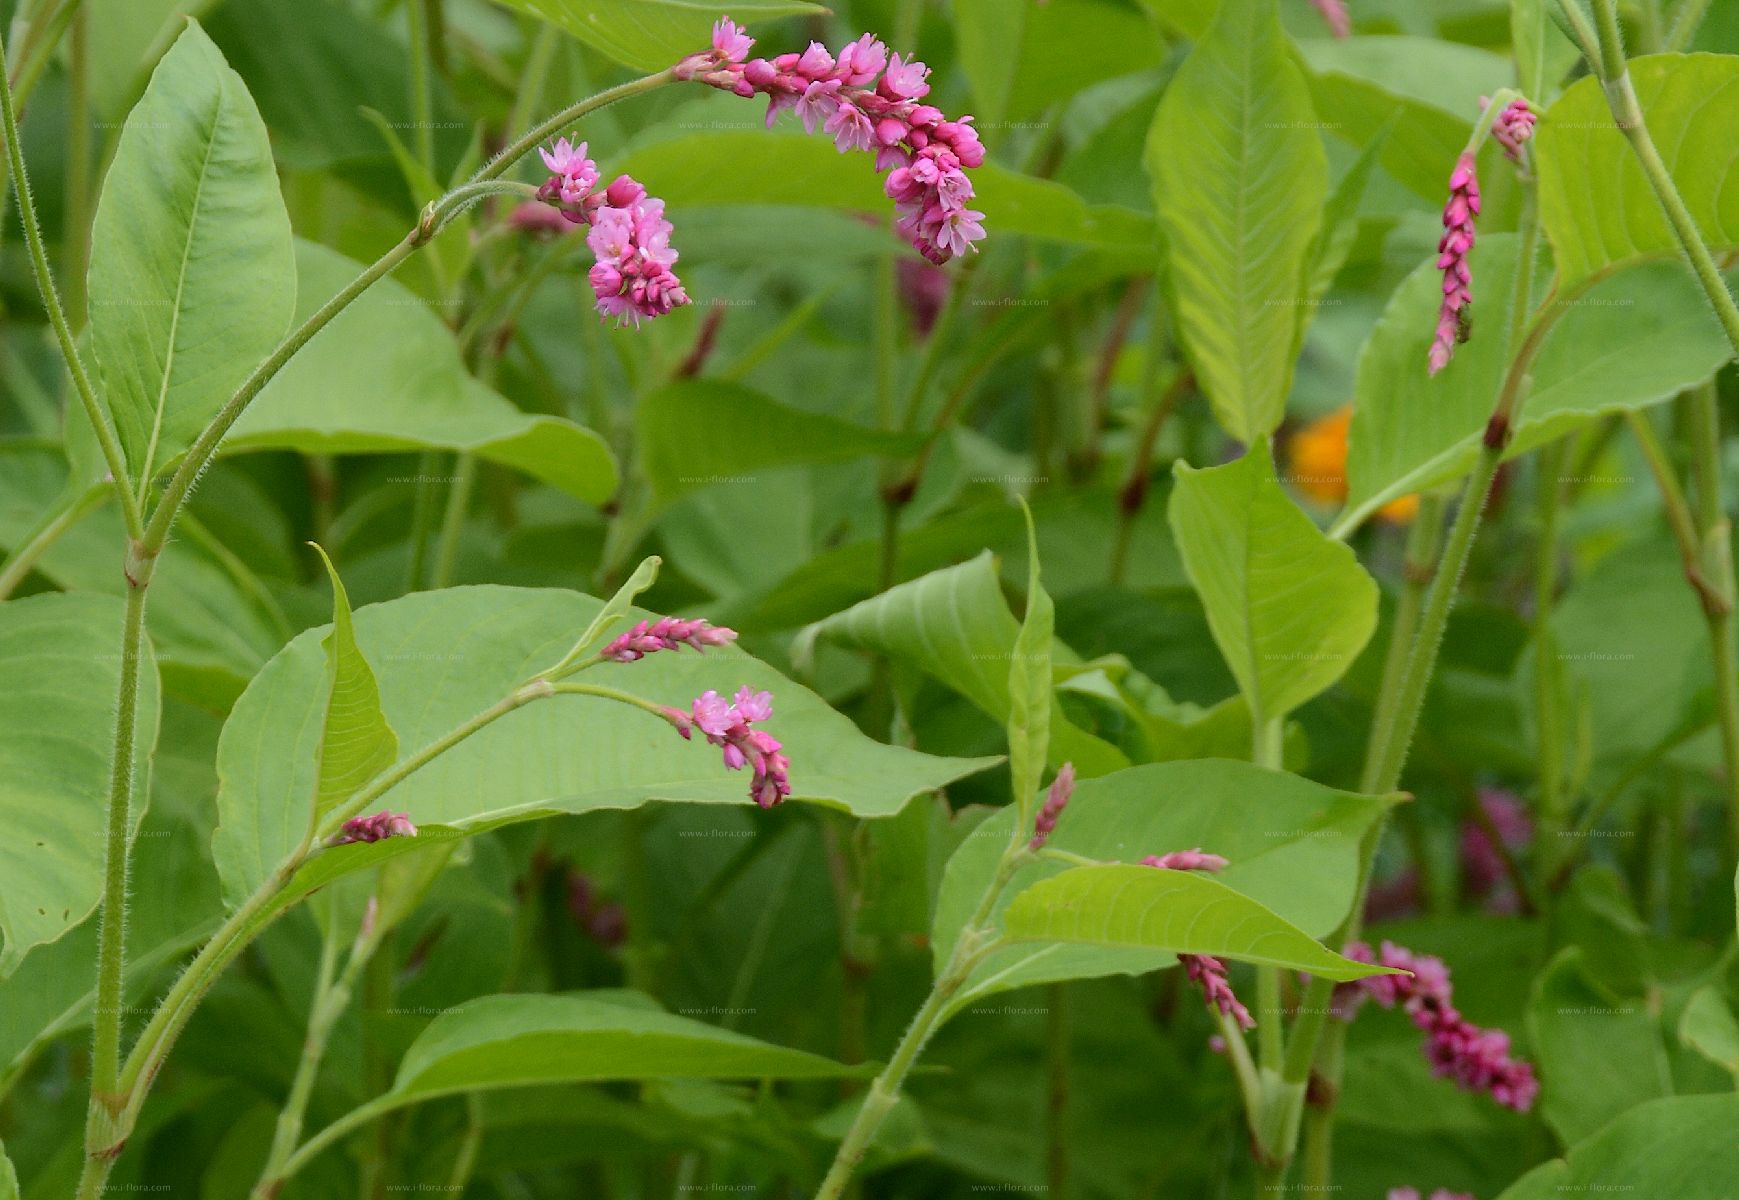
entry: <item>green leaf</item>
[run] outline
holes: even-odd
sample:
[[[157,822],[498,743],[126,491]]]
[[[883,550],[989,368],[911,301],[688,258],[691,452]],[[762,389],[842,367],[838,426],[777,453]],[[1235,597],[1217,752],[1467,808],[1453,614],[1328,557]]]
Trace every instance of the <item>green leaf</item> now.
[[[197,695],[212,708],[224,709],[282,642],[283,635],[263,607],[197,541],[180,535],[166,547],[153,578],[147,617],[148,629],[167,690]],[[126,584],[116,565],[117,547],[125,545],[126,532],[118,512],[110,503],[68,528],[36,564],[39,574],[64,590],[122,596]],[[47,511],[70,492],[65,462],[57,452],[17,443],[0,449],[0,545],[16,547]],[[74,404],[68,416],[82,411]]]
[[[629,706],[591,697],[561,695],[521,707],[427,765],[381,797],[381,807],[408,812],[418,826],[449,826],[466,836],[494,826],[561,813],[637,807],[650,800],[747,805],[747,778],[725,769],[714,748],[684,741],[659,719]],[[401,757],[419,751],[503,698],[533,674],[559,659],[603,607],[596,599],[565,591],[482,586],[413,594],[355,612],[356,643],[378,673],[382,711],[400,739]],[[871,741],[817,696],[732,646],[696,653],[663,653],[632,664],[605,663],[587,670],[586,679],[683,709],[708,688],[730,695],[741,686],[774,692],[775,714],[768,728],[786,745],[795,797],[866,816],[892,816],[911,798],[991,765],[992,759],[942,759]],[[313,757],[325,692],[324,630],[310,630],[293,639],[256,677],[230,714],[218,748],[220,825],[212,847],[231,903],[248,895],[296,844],[315,791]],[[310,869],[330,860],[372,862],[343,852],[391,846],[397,839],[370,847],[339,847],[317,856]]]
[[[1349,548],[1325,536],[1279,486],[1265,441],[1229,465],[1196,470],[1179,463],[1168,513],[1186,568],[1202,601],[1214,639],[1249,703],[1257,727],[1278,720],[1334,683],[1350,666],[1375,629],[1378,588]]]
[[[1739,1079],[1739,1024],[1721,989],[1709,984],[1693,993],[1682,1012],[1677,1031],[1681,1042]]]
[[[1004,912],[1004,927],[1010,939],[1081,944],[1102,948],[1202,954],[1306,972],[1340,981],[1393,972],[1336,955],[1259,903],[1205,874],[1120,864],[1073,868],[1021,891]]]
[[[1570,947],[1560,952],[1536,982],[1528,1014],[1529,1037],[1543,1078],[1541,1113],[1566,1144],[1574,1144],[1639,1103],[1673,1093],[1672,1080],[1660,1022],[1641,998],[1617,995],[1588,977],[1580,949]]]
[[[1028,578],[1025,614],[1013,646],[1008,675],[1009,710],[1007,729],[1012,785],[1016,811],[1026,816],[1037,812],[1037,796],[1051,740],[1051,713],[1056,704],[1052,683],[1052,665],[1055,606],[1042,584],[1039,552],[1031,511],[1023,505],[1028,537]]]
[[[527,474],[586,502],[601,503],[614,492],[618,477],[612,456],[597,434],[561,418],[524,413],[466,372],[455,340],[443,322],[405,287],[389,279],[379,282],[316,335],[262,391],[223,443],[226,452],[285,448],[311,454],[356,454],[428,449],[463,451]],[[298,317],[305,317],[359,275],[364,268],[327,247],[300,241],[295,248],[302,289]]]
[[[757,471],[798,463],[823,464],[849,462],[872,456],[902,456],[914,453],[925,443],[926,435],[867,428],[828,414],[791,407],[745,386],[708,381],[682,381],[647,392],[637,403],[635,417],[642,470],[660,501],[666,503],[687,492],[716,483],[754,484]]]
[[[682,209],[711,205],[794,204],[843,209],[885,216],[892,210],[868,154],[841,155],[827,138],[785,129],[760,130],[757,110],[743,112],[739,119],[754,128],[728,128],[656,141],[635,150],[615,168],[632,175],[667,202],[680,230]],[[971,172],[975,191],[973,207],[984,212],[988,238],[1018,234],[1040,240],[1122,251],[1138,263],[1152,260],[1154,239],[1153,221],[1126,208],[1089,204],[1068,187],[987,162]],[[730,110],[719,110],[718,117],[730,118]]]
[[[1628,1109],[1597,1133],[1571,1148],[1567,1156],[1542,1165],[1505,1190],[1497,1200],[1560,1200],[1564,1195],[1601,1193],[1682,1200],[1726,1200],[1732,1194],[1731,1181],[1739,1175],[1739,1142],[1731,1134],[1739,1119],[1739,1094],[1676,1097],[1649,1101]]]
[[[642,560],[635,570],[600,609],[561,661],[549,670],[548,674],[573,664],[607,632],[611,626],[620,621],[628,614],[636,598],[654,585],[664,560],[654,554]]]
[[[1100,861],[1134,863],[1148,855],[1198,847],[1231,860],[1214,878],[1311,936],[1328,936],[1351,910],[1363,838],[1398,796],[1368,797],[1334,790],[1298,777],[1231,760],[1200,760],[1140,766],[1080,783],[1047,845]],[[978,967],[955,1004],[957,1008],[1007,988],[1054,980],[1151,971],[1171,965],[1172,955],[1155,950],[1054,944],[1018,946],[998,951]],[[1002,848],[1010,842],[1018,813],[1005,808],[978,825],[949,860],[937,901],[931,942],[938,966],[944,959],[997,869]],[[1004,895],[1003,908],[1024,888],[1067,869],[1053,860],[1023,866]]]
[[[13,1165],[5,1150],[3,1143],[0,1143],[0,1200],[19,1200],[20,1194],[19,1182]]]
[[[719,6],[687,0],[497,0],[502,4],[547,21],[619,62],[641,70],[656,70],[673,65],[685,56],[709,48],[713,21],[722,15]],[[796,0],[734,0],[727,8],[741,25],[785,16],[826,13],[821,6]],[[769,57],[778,51],[764,47]]]
[[[953,15],[959,47],[959,60],[972,87],[976,116],[987,128],[999,126],[1006,118],[1025,31],[1026,18],[1030,5],[1008,6],[1000,0],[954,0]]]
[[[1441,206],[1451,165],[1468,141],[1477,112],[1477,97],[1513,84],[1512,64],[1501,55],[1455,42],[1416,36],[1377,36],[1343,39],[1309,39],[1299,47],[1309,69],[1312,101],[1321,127],[1354,146],[1368,147],[1387,125],[1393,129],[1380,149],[1380,160],[1387,174],[1435,207]]]
[[[1396,290],[1360,356],[1347,467],[1349,499],[1333,530],[1342,536],[1392,499],[1453,481],[1466,473],[1477,459],[1480,440],[1506,373],[1519,241],[1511,234],[1481,237],[1472,254],[1475,295],[1473,335],[1443,372],[1431,377],[1425,364],[1441,297],[1441,277],[1433,259],[1422,263]],[[1732,352],[1692,275],[1676,261],[1637,265],[1585,289],[1561,293],[1544,317],[1553,322],[1536,356],[1507,455],[1514,458],[1608,414],[1662,403],[1713,374]]]
[[[1166,88],[1151,129],[1145,157],[1171,272],[1180,337],[1217,418],[1233,437],[1246,443],[1275,430],[1282,418],[1303,323],[1306,274],[1327,194],[1327,166],[1306,84],[1279,24],[1274,0],[1225,0],[1212,28]]]
[[[166,702],[163,708],[159,745],[153,762],[150,805],[141,821],[132,862],[124,997],[136,1013],[152,1003],[160,974],[211,934],[223,914],[217,883],[207,852],[211,834],[211,802],[217,782],[213,763],[220,721],[187,705]],[[42,1049],[88,1025],[95,996],[99,914],[94,914],[55,942],[32,949],[14,974],[0,980],[0,1095],[4,1093]]]
[[[89,275],[91,342],[100,366],[106,401],[136,483],[143,495],[158,472],[180,453],[289,328],[297,291],[289,219],[281,197],[265,127],[245,86],[198,25],[191,22],[161,61],[123,130],[96,210]]]
[[[1541,117],[1535,141],[1541,224],[1552,244],[1562,287],[1618,264],[1641,259],[1677,257],[1680,246],[1628,141],[1616,127],[1598,80],[1589,76],[1572,86]],[[1717,253],[1739,249],[1739,190],[1729,186],[1735,152],[1731,115],[1733,97],[1739,96],[1739,59],[1731,55],[1653,55],[1630,60],[1628,71],[1654,142],[1704,241]]]
[[[895,587],[804,629],[793,652],[802,660],[818,640],[882,654],[925,670],[999,723],[1008,724],[1015,713],[1010,687],[1022,631],[1002,595],[996,556],[987,550],[965,563],[939,570]],[[1127,757],[1114,747],[1073,725],[1057,708],[1052,699],[1048,757],[1053,766],[1071,760],[1083,776],[1101,775],[1128,765]],[[1065,649],[1056,646],[1051,653],[1064,658]]]
[[[98,904],[102,891],[111,759],[121,667],[119,652],[124,609],[118,598],[86,594],[50,593],[0,604],[0,727],[0,826],[8,831],[0,846],[0,979],[12,973],[32,947],[54,941],[84,921]],[[133,769],[136,786],[129,833],[135,835],[148,804],[145,792],[159,721],[159,686],[155,662],[147,644],[141,666]]]
[[[310,831],[317,831],[326,817],[398,758],[398,741],[381,710],[379,690],[370,665],[357,645],[349,599],[339,575],[323,548],[315,545],[329,576],[333,592],[333,629],[322,641],[328,664],[326,699],[320,741],[316,751],[317,781]]]

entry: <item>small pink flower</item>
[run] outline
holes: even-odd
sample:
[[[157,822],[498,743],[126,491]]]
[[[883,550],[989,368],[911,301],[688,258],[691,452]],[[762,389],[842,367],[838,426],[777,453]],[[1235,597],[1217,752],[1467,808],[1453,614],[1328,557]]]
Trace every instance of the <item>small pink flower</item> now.
[[[878,86],[878,92],[888,99],[895,100],[919,99],[927,95],[930,90],[927,80],[930,70],[925,64],[911,57],[904,58],[896,52]]]
[[[818,127],[823,127],[829,122],[840,105],[837,95],[840,89],[840,82],[833,80],[817,80],[809,83],[795,104],[795,111],[804,124],[806,133],[813,134]]]
[[[889,64],[887,47],[872,35],[865,33],[856,41],[847,45],[838,56],[837,69],[843,83],[850,87],[859,88],[873,83]]]
[[[333,846],[355,843],[372,843],[394,837],[416,837],[419,831],[406,814],[384,810],[376,814],[351,818],[344,823],[340,831],[329,838],[326,844]]]
[[[1503,148],[1506,156],[1511,162],[1522,163],[1522,146],[1531,139],[1538,118],[1526,99],[1518,98],[1510,103],[1495,119],[1492,126],[1492,136]],[[1481,110],[1489,106],[1489,99],[1481,97]]]
[[[571,145],[565,137],[556,141],[551,149],[546,150],[540,147],[540,155],[552,174],[539,194],[551,193],[567,205],[582,205],[598,182],[599,174],[596,165],[587,155],[588,146],[584,141],[575,146]]]
[[[1028,845],[1029,850],[1036,850],[1042,847],[1054,829],[1074,790],[1076,777],[1072,763],[1065,763],[1059,770],[1048,790],[1047,798],[1035,818],[1035,832]]]
[[[1463,152],[1450,178],[1450,196],[1443,215],[1444,233],[1440,241],[1437,265],[1443,276],[1442,299],[1438,323],[1429,356],[1430,370],[1433,376],[1448,364],[1458,343],[1466,338],[1466,312],[1472,302],[1469,259],[1477,233],[1475,220],[1480,210],[1480,194],[1473,154]]]
[[[712,34],[712,48],[728,63],[741,63],[754,45],[754,39],[748,36],[745,31],[728,18],[722,18],[714,23]]]
[[[728,644],[737,637],[736,632],[727,628],[715,627],[703,620],[689,620],[667,617],[651,622],[641,621],[605,646],[599,657],[628,664],[660,650],[674,650],[686,646],[699,650]]]
[[[1329,28],[1332,35],[1336,38],[1348,38],[1352,31],[1351,19],[1344,0],[1312,0],[1313,4]]]
[[[821,43],[812,41],[795,64],[795,73],[809,80],[821,80],[831,77],[837,65],[833,57]]]

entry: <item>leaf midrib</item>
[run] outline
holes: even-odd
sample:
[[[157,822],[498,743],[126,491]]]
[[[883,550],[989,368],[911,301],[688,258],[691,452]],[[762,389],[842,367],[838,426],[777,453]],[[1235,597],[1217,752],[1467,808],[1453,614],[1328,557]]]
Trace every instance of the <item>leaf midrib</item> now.
[[[173,299],[165,360],[154,411],[153,427],[140,468],[138,499],[142,505],[148,498],[155,456],[160,437],[176,355],[176,347],[191,251],[198,227],[204,186],[209,173],[218,127],[222,120],[226,103],[227,81],[220,77],[209,128],[206,134],[204,152],[195,185]]]

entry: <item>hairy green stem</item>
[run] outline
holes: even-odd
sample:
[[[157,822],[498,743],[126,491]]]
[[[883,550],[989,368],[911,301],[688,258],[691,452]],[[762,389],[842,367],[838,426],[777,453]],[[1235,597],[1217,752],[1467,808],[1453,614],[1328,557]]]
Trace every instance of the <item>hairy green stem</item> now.
[[[898,1101],[903,1082],[943,1018],[949,1003],[965,983],[980,960],[997,944],[989,923],[997,901],[1016,871],[1029,858],[1018,823],[997,872],[972,915],[963,927],[929,993],[905,1031],[888,1062],[874,1080],[839,1146],[834,1159],[813,1200],[839,1200],[882,1123]]]
[[[103,491],[94,489],[54,512],[24,539],[0,564],[0,603],[9,598],[23,580],[27,578],[41,558],[61,536],[101,504],[106,495]]]
[[[1562,477],[1569,448],[1568,441],[1560,440],[1543,449],[1537,463],[1536,501],[1539,526],[1536,537],[1532,631],[1534,658],[1534,721],[1538,752],[1539,796],[1537,808],[1543,832],[1538,843],[1549,858],[1568,817],[1568,801],[1563,778],[1564,736],[1555,645],[1550,628],[1558,586],[1558,539],[1563,488]],[[1476,799],[1476,811],[1483,812]]]
[[[31,258],[32,269],[42,301],[82,405],[93,428],[118,497],[129,537],[139,538],[143,524],[140,506],[129,485],[126,459],[116,435],[96,395],[80,355],[66,311],[56,290],[22,152],[13,88],[4,70],[0,70],[0,113],[10,167],[19,204],[19,217]],[[0,37],[0,63],[5,59],[4,37]]]
[[[1713,594],[1699,591],[1710,630],[1716,701],[1728,777],[1730,841],[1739,848],[1739,655],[1735,651],[1734,617],[1735,587],[1727,518],[1720,505],[1720,457],[1718,412],[1711,389],[1696,401],[1693,442],[1698,471],[1702,577],[1712,585]],[[1739,308],[1654,142],[1628,74],[1614,0],[1594,0],[1599,30],[1599,60],[1589,62],[1601,79],[1612,116],[1629,143],[1677,239],[1680,249],[1702,286],[1736,355],[1739,351]]]

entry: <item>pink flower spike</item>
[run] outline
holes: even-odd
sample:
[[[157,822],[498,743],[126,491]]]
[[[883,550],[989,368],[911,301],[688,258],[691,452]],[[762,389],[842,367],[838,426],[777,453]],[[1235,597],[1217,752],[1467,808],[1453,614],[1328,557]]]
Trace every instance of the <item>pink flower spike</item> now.
[[[1505,1032],[1478,1028],[1455,1009],[1449,972],[1440,959],[1417,954],[1387,941],[1374,957],[1368,944],[1354,943],[1345,948],[1346,957],[1407,971],[1407,975],[1375,976],[1336,987],[1333,1004],[1336,1016],[1351,1021],[1361,1001],[1368,998],[1386,1008],[1400,1004],[1427,1038],[1422,1050],[1438,1076],[1449,1078],[1466,1090],[1487,1092],[1497,1104],[1523,1112],[1531,1108],[1540,1087],[1530,1064],[1510,1056],[1510,1040]]]
[[[335,846],[353,843],[372,843],[396,837],[416,837],[419,831],[406,814],[384,810],[369,816],[358,816],[345,821],[339,832],[329,838],[326,845]]]
[[[1240,1028],[1246,1031],[1255,1028],[1256,1022],[1247,1009],[1237,998],[1229,982],[1225,965],[1221,960],[1208,955],[1180,954],[1178,958],[1185,968],[1188,978],[1202,987],[1206,1003],[1236,1021]]]
[[[751,769],[750,798],[763,809],[777,805],[790,795],[789,762],[780,742],[764,731],[752,728],[753,723],[772,717],[772,693],[752,691],[745,685],[739,689],[731,703],[710,689],[692,702],[690,715],[667,709],[666,714],[681,735],[689,739],[691,728],[699,728],[709,743],[720,749],[727,770]]]
[[[1183,870],[1217,871],[1228,865],[1229,860],[1216,854],[1207,853],[1198,848],[1186,851],[1177,851],[1158,856],[1146,856],[1140,865],[1164,869]]]
[[[728,644],[738,636],[734,630],[713,626],[702,620],[688,620],[666,617],[653,622],[641,621],[609,643],[600,652],[600,658],[626,663],[637,661],[648,654],[663,650],[675,650],[687,646],[697,650]]]
[[[804,52],[738,62],[720,46],[721,33],[715,29],[714,49],[682,59],[676,74],[740,96],[766,95],[766,123],[770,129],[781,111],[794,109],[811,135],[819,129],[833,137],[840,151],[873,151],[877,172],[892,172],[885,189],[896,205],[896,227],[927,260],[939,265],[970,250],[984,237],[983,214],[965,207],[975,192],[964,173],[985,162],[985,150],[969,116],[950,121],[934,107],[918,102],[929,93],[928,67],[911,57],[893,53],[876,37],[865,33],[835,54],[813,41]]]
[[[1443,299],[1429,357],[1430,372],[1434,375],[1448,365],[1458,343],[1466,338],[1466,312],[1471,304],[1471,274],[1469,259],[1477,233],[1474,219],[1480,211],[1480,196],[1473,154],[1464,152],[1458,160],[1450,180],[1450,196],[1444,211],[1444,233],[1439,245],[1438,267],[1443,273]]]
[[[1035,832],[1028,846],[1029,850],[1037,850],[1042,847],[1055,828],[1059,818],[1072,795],[1076,780],[1076,773],[1071,762],[1066,762],[1059,770],[1051,784],[1045,801],[1035,818]]]
[[[712,46],[715,52],[722,56],[725,62],[734,64],[743,62],[754,43],[754,39],[748,36],[744,30],[727,17],[723,17],[714,23],[712,33]]]
[[[1311,0],[1314,6],[1328,26],[1333,37],[1340,39],[1348,38],[1352,32],[1351,19],[1344,0]]]
[[[1518,98],[1505,107],[1493,122],[1492,135],[1500,144],[1509,160],[1519,165],[1522,161],[1522,146],[1532,138],[1537,118],[1527,100]],[[1481,110],[1489,106],[1489,99],[1481,97]]]

